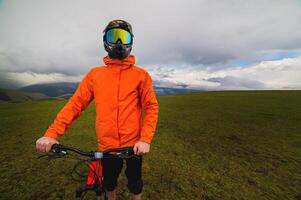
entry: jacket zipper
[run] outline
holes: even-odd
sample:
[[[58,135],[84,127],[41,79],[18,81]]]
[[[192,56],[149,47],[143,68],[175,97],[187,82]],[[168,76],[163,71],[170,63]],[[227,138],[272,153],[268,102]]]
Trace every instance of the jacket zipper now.
[[[118,77],[118,83],[117,98],[117,129],[118,135],[119,141],[118,139],[119,145],[120,147],[120,140],[119,125],[119,97],[120,83],[121,69],[117,69],[119,70]]]

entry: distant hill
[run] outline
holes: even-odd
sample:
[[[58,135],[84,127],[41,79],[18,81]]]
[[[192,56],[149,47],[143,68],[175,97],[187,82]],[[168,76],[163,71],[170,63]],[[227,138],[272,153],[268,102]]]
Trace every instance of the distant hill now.
[[[37,84],[27,86],[19,89],[21,91],[42,93],[50,97],[55,97],[67,99],[68,98],[74,93],[79,83],[65,82],[60,82],[58,83]],[[188,93],[197,92],[201,92],[201,90],[196,90],[184,88],[161,87],[156,86],[154,86],[155,91],[158,96],[167,95],[181,94]]]
[[[184,88],[176,88],[164,87],[160,87],[154,86],[154,88],[156,95],[160,96],[169,95],[180,94],[184,94],[196,92],[202,92],[201,90],[197,90]]]
[[[18,90],[22,91],[31,92],[35,92],[42,93],[50,97],[57,97],[68,94],[73,94],[75,91],[79,83],[67,82],[59,82],[57,83],[53,83],[39,84],[35,84],[23,87]]]
[[[66,93],[68,94],[59,95],[61,96],[53,97],[54,98],[60,100],[68,99],[73,96],[73,93]]]
[[[3,89],[0,88],[0,101],[7,101],[18,102],[32,100],[36,100],[49,99],[49,97],[44,94],[40,93],[24,92],[15,90]]]

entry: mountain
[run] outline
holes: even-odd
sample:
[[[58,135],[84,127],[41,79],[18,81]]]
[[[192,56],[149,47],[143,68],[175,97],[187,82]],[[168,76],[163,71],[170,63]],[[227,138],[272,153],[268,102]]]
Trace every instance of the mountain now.
[[[31,92],[37,92],[42,93],[50,97],[57,97],[63,95],[69,94],[73,94],[75,91],[79,83],[69,82],[60,82],[56,83],[51,83],[39,84],[35,84],[23,87],[19,89],[20,91]]]
[[[0,88],[0,102],[3,101],[22,102],[20,101],[36,100],[49,99],[49,97],[44,94],[40,93],[24,92],[15,90],[5,89]]]
[[[156,95],[161,96],[166,95],[183,94],[191,93],[196,92],[201,92],[203,91],[199,90],[184,88],[176,88],[166,87],[162,87],[154,86],[154,88]]]
[[[20,91],[31,92],[35,92],[42,93],[50,97],[56,97],[66,99],[70,97],[75,91],[79,83],[65,82],[60,82],[56,83],[37,84],[26,86],[19,89]],[[155,93],[159,96],[166,95],[183,94],[195,92],[203,92],[200,90],[192,89],[177,87],[178,88],[168,87],[154,86]]]

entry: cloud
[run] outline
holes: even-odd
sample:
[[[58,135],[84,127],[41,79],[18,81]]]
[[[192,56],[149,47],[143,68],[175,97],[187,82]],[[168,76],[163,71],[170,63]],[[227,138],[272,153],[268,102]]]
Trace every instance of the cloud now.
[[[69,76],[64,74],[58,73],[42,74],[36,73],[29,71],[25,71],[27,72],[15,72],[1,73],[0,76],[0,87],[2,88],[6,88],[13,89],[22,87],[28,85],[40,83],[46,83],[65,82],[78,82],[83,78],[81,75],[77,76]]]
[[[213,70],[209,67],[205,68],[196,68],[192,66],[173,68],[166,66],[155,66],[148,69],[148,70],[152,77],[154,85],[164,87],[186,88],[195,89],[218,90],[231,90],[262,89],[301,89],[301,57],[271,61],[265,61],[246,67],[234,67],[223,69]],[[0,86],[10,88],[14,88],[37,83],[62,82],[78,82],[82,79],[83,75],[73,76],[75,75],[66,75],[61,73],[41,74],[28,71],[24,72],[18,72],[0,73]]]
[[[93,0],[86,2],[77,0],[15,1],[0,1],[0,72],[3,78],[7,73],[12,78],[21,78],[17,82],[28,84],[30,79],[34,83],[39,80],[25,74],[31,72],[40,76],[47,76],[51,80],[59,74],[67,78],[83,76],[91,67],[103,65],[102,59],[106,54],[102,45],[102,32],[107,23],[113,19],[119,18],[127,20],[133,25],[134,35],[134,45],[132,53],[136,55],[138,65],[151,70],[157,67],[162,67],[161,72],[152,70],[160,83],[172,81],[168,83],[180,85],[215,87],[227,83],[209,81],[208,78],[219,78],[228,76],[225,80],[235,77],[237,82],[240,78],[253,81],[258,81],[268,87],[277,85],[281,87],[297,81],[281,80],[286,82],[272,83],[267,75],[266,80],[240,75],[223,75],[213,76],[216,73],[226,73],[227,69],[231,70],[235,69],[244,71],[243,67],[252,66],[263,61],[280,60],[284,58],[293,58],[301,55],[301,25],[297,19],[301,18],[301,3],[297,0],[283,0],[275,1],[269,0],[239,1],[234,0],[222,1],[217,0],[163,1],[158,0],[150,1],[143,0],[123,1],[101,1]],[[12,79],[0,78],[3,84]]]
[[[161,83],[161,87],[166,83],[174,86],[181,84],[185,84],[188,88],[211,89],[290,89],[294,89],[301,88],[301,56],[296,58],[290,58],[273,61],[265,61],[246,67],[234,67],[216,70],[211,70],[210,68],[200,69],[196,69],[193,67],[189,67],[178,69],[171,69],[167,67],[163,67],[157,66],[152,69],[149,69],[155,81]],[[168,73],[168,76],[164,75]]]
[[[207,81],[219,83],[220,84],[218,88],[231,89],[262,89],[264,88],[264,84],[260,82],[255,80],[251,80],[235,77],[230,76],[226,76],[224,77],[219,77],[211,78],[207,79]]]

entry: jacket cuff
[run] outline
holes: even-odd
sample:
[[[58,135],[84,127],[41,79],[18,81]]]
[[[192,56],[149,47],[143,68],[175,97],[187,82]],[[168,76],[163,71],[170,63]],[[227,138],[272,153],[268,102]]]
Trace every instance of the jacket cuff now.
[[[141,136],[139,140],[140,141],[150,144],[152,139],[148,137],[142,136]]]
[[[45,134],[44,135],[44,136],[52,138],[57,140],[59,137],[56,133],[50,130],[47,130]]]

